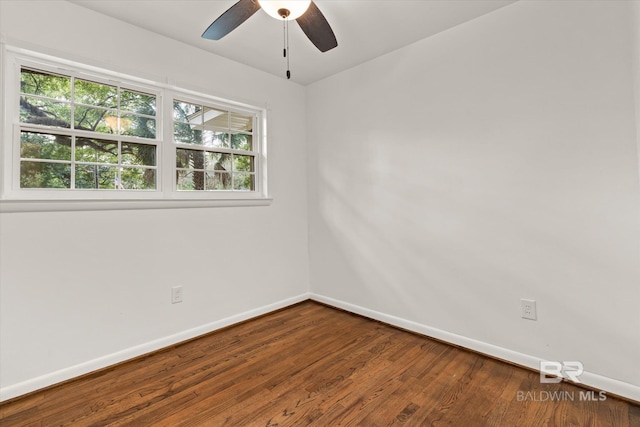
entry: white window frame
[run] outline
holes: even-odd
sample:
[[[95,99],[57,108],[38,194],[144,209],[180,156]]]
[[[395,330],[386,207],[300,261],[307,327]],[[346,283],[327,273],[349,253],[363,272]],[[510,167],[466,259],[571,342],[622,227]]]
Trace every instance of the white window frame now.
[[[252,138],[255,147],[253,151],[236,150],[229,148],[215,148],[205,147],[198,145],[186,144],[177,142],[172,144],[171,155],[173,158],[171,161],[174,166],[174,176],[176,160],[175,161],[176,148],[185,149],[202,149],[206,148],[206,151],[233,153],[241,155],[252,155],[256,158],[255,165],[255,185],[256,191],[261,188],[263,177],[260,172],[261,166],[265,163],[260,161],[260,151],[258,142],[259,138],[259,132],[254,131],[260,129],[259,120],[259,116],[255,116],[255,111],[236,107],[223,106],[213,103],[202,97],[184,92],[173,91],[173,97],[168,101],[172,108],[168,115],[171,116],[171,126],[173,126],[173,101],[177,100],[195,104],[203,105],[206,107],[223,108],[231,113],[237,113],[245,115],[254,115]],[[172,176],[173,193],[175,198],[202,198],[207,199],[207,194],[211,191],[179,191],[176,187],[177,183],[175,178]],[[217,190],[214,193],[228,194],[234,197],[237,195],[241,196],[247,192],[239,191]],[[173,139],[173,130],[171,134]]]
[[[7,106],[7,117],[11,120],[7,127],[12,126],[13,130],[12,139],[6,141],[12,143],[11,153],[6,153],[7,170],[12,169],[11,178],[7,177],[5,193],[9,199],[24,200],[76,200],[109,199],[152,199],[161,197],[162,187],[160,176],[156,173],[156,190],[116,190],[94,189],[54,189],[20,188],[20,132],[24,130],[34,132],[58,134],[72,136],[81,136],[96,139],[149,144],[156,146],[156,171],[160,171],[163,164],[163,131],[162,127],[156,129],[156,138],[152,139],[122,136],[64,128],[54,128],[46,126],[19,123],[19,92],[17,84],[20,80],[21,69],[25,68],[87,80],[101,84],[117,86],[127,89],[152,94],[156,97],[156,124],[160,123],[163,110],[162,93],[160,89],[123,80],[109,79],[106,75],[91,74],[69,67],[58,67],[24,58],[16,58],[12,72],[7,72],[8,80],[16,79],[14,84],[9,83],[13,90],[9,87],[6,88]],[[72,157],[71,162],[76,162]]]
[[[2,139],[0,147],[2,171],[0,175],[0,212],[84,210],[166,208],[267,205],[271,202],[267,190],[266,130],[266,108],[232,101],[206,94],[95,67],[3,44],[0,47],[0,61],[2,76],[2,88],[0,134]],[[124,141],[156,144],[156,190],[60,189],[20,189],[20,129],[46,132],[48,128],[19,123],[20,73],[22,67],[71,76],[156,95],[156,140],[133,137],[118,137]],[[173,102],[174,98],[255,117],[252,135],[253,149],[250,154],[255,155],[255,191],[208,190],[178,191],[176,187],[176,148],[180,145],[173,142]],[[82,130],[56,129],[54,133],[69,134],[81,134]],[[91,134],[92,138],[101,138],[96,134]]]

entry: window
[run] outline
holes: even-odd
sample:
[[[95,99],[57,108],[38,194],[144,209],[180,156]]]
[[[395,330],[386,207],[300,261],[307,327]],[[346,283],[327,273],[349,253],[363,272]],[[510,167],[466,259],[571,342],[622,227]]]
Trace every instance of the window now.
[[[223,200],[266,199],[266,163],[263,132],[266,112],[262,109],[178,88],[44,56],[5,46],[3,70],[4,140],[3,148],[2,201],[37,200]]]
[[[245,114],[235,113],[204,105],[195,104],[181,100],[173,100],[174,140],[176,146],[176,172],[177,190],[188,190],[213,191],[218,190],[255,191],[255,162],[256,154],[253,150],[253,139],[254,117]]]
[[[156,124],[157,97],[153,94],[126,89],[118,85],[106,84],[29,68],[21,67],[20,73],[19,124],[20,128],[19,189],[51,189],[156,190],[157,155]]]

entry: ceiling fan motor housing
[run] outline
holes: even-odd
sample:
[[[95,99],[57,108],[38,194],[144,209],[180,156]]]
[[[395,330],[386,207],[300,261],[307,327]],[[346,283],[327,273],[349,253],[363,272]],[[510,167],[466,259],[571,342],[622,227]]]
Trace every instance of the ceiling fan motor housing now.
[[[282,8],[278,9],[278,15],[285,19],[290,15],[290,11],[288,9],[284,8]]]

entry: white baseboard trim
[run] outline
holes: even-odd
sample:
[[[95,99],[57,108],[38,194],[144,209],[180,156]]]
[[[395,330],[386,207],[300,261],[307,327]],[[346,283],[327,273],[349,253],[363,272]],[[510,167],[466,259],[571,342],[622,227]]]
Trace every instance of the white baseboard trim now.
[[[56,371],[22,382],[0,388],[0,402],[14,398],[52,385],[114,365],[134,358],[217,330],[309,299],[310,293],[305,293],[219,320],[155,340],[110,354],[76,365]]]
[[[316,301],[395,326],[472,350],[519,365],[538,370],[542,359],[455,334],[415,322],[314,293],[305,293],[299,295],[181,332],[60,370],[19,383],[0,388],[0,402],[7,400],[83,375],[120,363],[125,361],[214,331],[309,299]],[[584,371],[580,378],[585,385],[635,401],[640,403],[640,387],[621,381]]]
[[[542,359],[452,333],[405,319],[373,310],[311,292],[310,299],[357,314],[414,332],[500,359],[512,363],[539,371]],[[632,384],[585,371],[580,377],[581,382],[585,385],[635,401],[640,403],[640,387]]]

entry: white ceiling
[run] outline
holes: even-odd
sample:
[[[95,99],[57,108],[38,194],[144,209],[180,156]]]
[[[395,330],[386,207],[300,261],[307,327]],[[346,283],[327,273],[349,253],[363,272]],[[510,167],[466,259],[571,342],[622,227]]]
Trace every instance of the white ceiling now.
[[[517,0],[314,0],[330,23],[338,41],[338,47],[322,54],[306,37],[295,22],[291,22],[290,33],[290,59],[291,79],[305,85],[316,81],[485,14],[512,3]],[[165,36],[273,74],[285,78],[286,63],[283,57],[283,24],[260,10],[228,35],[218,41],[201,39],[201,35],[210,23],[237,1],[231,0],[68,0],[74,3]]]

